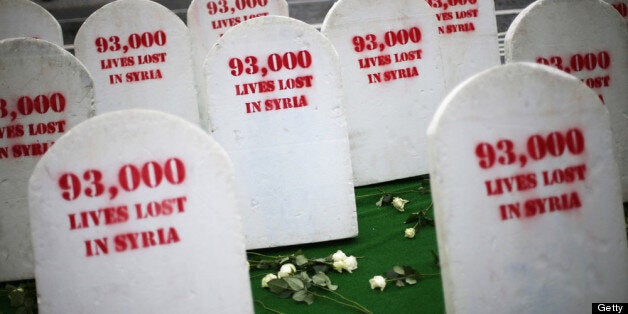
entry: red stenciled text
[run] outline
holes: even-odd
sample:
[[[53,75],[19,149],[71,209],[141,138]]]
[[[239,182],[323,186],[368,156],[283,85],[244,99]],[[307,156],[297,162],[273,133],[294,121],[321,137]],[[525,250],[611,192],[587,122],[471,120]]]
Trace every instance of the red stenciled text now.
[[[511,175],[492,178],[483,182],[484,188],[488,197],[499,199],[500,195],[526,193],[523,195],[536,195],[517,202],[508,203],[498,205],[499,218],[503,221],[513,219],[527,218],[553,212],[572,210],[582,207],[582,203],[580,195],[577,191],[578,184],[585,182],[587,177],[587,166],[584,162],[546,170],[515,173]],[[527,137],[524,149],[519,149],[515,142],[509,139],[500,139],[494,143],[482,142],[476,145],[475,150],[479,168],[485,170],[490,170],[498,166],[510,166],[525,168],[528,164],[528,160],[538,162],[550,158],[557,158],[570,155],[573,157],[582,155],[586,151],[584,133],[580,128],[572,128],[565,131],[556,131],[545,134],[538,133]],[[539,197],[539,191],[551,187],[553,191],[564,186],[567,190],[565,192],[545,197]]]
[[[219,0],[217,1],[208,1],[206,5],[207,13],[211,16],[218,16],[222,17],[229,16],[229,17],[217,19],[211,21],[212,29],[219,29],[232,27],[244,21],[262,16],[266,16],[270,14],[269,12],[261,12],[236,16],[232,16],[235,14],[240,14],[240,11],[266,7],[268,3],[268,0],[235,0],[233,4],[226,0]]]
[[[581,208],[582,206],[581,198],[577,192],[572,192],[563,194],[541,198],[535,198],[520,202],[509,204],[500,205],[499,210],[500,216],[502,220],[507,220],[517,218],[528,218],[557,211],[566,211]]]
[[[185,165],[181,159],[177,158],[171,158],[162,163],[155,161],[149,161],[140,166],[132,164],[127,164],[118,169],[116,180],[111,184],[107,184],[101,170],[95,169],[89,169],[84,171],[81,176],[72,172],[68,172],[61,174],[57,182],[60,190],[60,196],[67,201],[73,201],[82,196],[92,198],[107,196],[110,200],[114,200],[118,195],[120,191],[131,193],[140,188],[156,188],[163,184],[175,185],[179,185],[183,183],[186,177],[186,172]]]
[[[0,139],[8,139],[17,140],[26,136],[31,137],[61,133],[65,133],[66,129],[66,120],[59,120],[46,122],[24,123],[20,123],[20,118],[30,117],[37,115],[48,115],[56,113],[64,113],[66,106],[66,99],[63,93],[59,92],[43,94],[35,96],[21,96],[14,98],[16,101],[12,103],[4,99],[0,99],[0,121],[7,119],[8,123],[0,126]],[[54,143],[54,141],[41,139],[34,143],[15,143],[10,146],[0,146],[0,159],[28,157],[35,157],[43,155]]]
[[[621,16],[625,18],[628,17],[628,6],[626,3],[620,2],[618,2],[611,5],[619,12]]]
[[[95,39],[96,52],[101,53],[111,52],[125,54],[133,50],[140,49],[145,49],[153,47],[164,47],[167,43],[167,36],[164,30],[159,30],[154,32],[134,33],[129,35],[125,42],[122,42],[119,36],[99,37]],[[167,54],[166,51],[132,56],[125,56],[109,58],[100,60],[100,68],[103,70],[108,70],[120,68],[135,67],[143,65],[152,65],[165,63]],[[113,85],[123,83],[131,83],[152,80],[159,80],[163,78],[162,70],[158,68],[146,69],[137,69],[126,73],[117,73],[109,74],[108,79],[108,84]]]
[[[181,214],[185,212],[185,204],[187,200],[186,196],[171,198],[143,203],[137,203],[132,206],[122,205],[106,207],[93,210],[87,210],[76,213],[68,214],[70,230],[76,230],[95,227],[126,223],[131,219],[141,220],[159,217],[165,217],[177,214]],[[106,237],[84,241],[86,257],[109,254],[111,252],[123,252],[143,248],[147,248],[179,242],[181,240],[174,226],[167,229],[161,228],[155,231],[131,232],[116,235],[112,237]],[[109,247],[113,245],[113,250]]]
[[[122,253],[127,251],[131,251],[139,249],[144,249],[172,244],[180,242],[181,240],[176,228],[172,227],[166,228],[159,228],[155,230],[118,234],[112,237],[112,241],[107,237],[84,241],[86,257],[90,257],[110,254],[110,252]],[[113,250],[109,247],[113,245]]]
[[[422,57],[423,49],[415,49],[406,51],[390,53],[383,53],[389,48],[396,47],[400,47],[411,44],[415,45],[421,42],[422,38],[422,34],[419,27],[415,26],[398,30],[392,30],[384,32],[383,36],[374,34],[357,35],[352,37],[353,50],[358,53],[378,52],[378,55],[365,56],[361,56],[357,59],[357,63],[360,69],[375,69],[379,67],[386,67],[386,71],[367,73],[366,77],[369,84],[388,82],[403,79],[411,79],[419,76],[419,68],[415,65],[405,64],[401,67],[390,69],[390,65],[418,62]]]
[[[498,178],[493,180],[485,181],[485,184],[488,196],[494,196],[506,193],[520,192],[537,188],[537,186],[569,185],[586,180],[586,164],[581,164],[550,170],[544,170],[538,176],[535,172],[506,178]],[[527,218],[546,213],[576,209],[582,206],[581,198],[576,191],[542,198],[537,197],[528,199],[524,201],[499,205],[499,213],[502,221],[515,218]]]
[[[565,72],[576,76],[591,89],[602,89],[610,86],[611,80],[610,74],[606,73],[599,73],[600,71],[604,72],[610,68],[612,64],[611,55],[607,50],[594,53],[577,53],[565,58],[560,56],[540,57],[536,58],[537,63],[554,67]],[[604,104],[604,97],[602,93],[597,93],[600,99]],[[592,77],[592,71],[598,71]]]
[[[539,134],[535,134],[527,138],[524,150],[518,150],[513,141],[508,139],[501,139],[494,144],[486,142],[482,142],[476,145],[475,154],[478,159],[478,165],[483,169],[489,169],[497,165],[507,166],[517,164],[522,168],[526,166],[529,160],[538,161],[546,158],[559,157],[565,154],[578,155],[582,154],[585,150],[584,134],[579,128],[570,129],[565,132],[552,132],[546,135]]]
[[[280,74],[297,69],[309,69],[313,62],[312,56],[310,52],[305,50],[280,53],[272,53],[265,57],[259,58],[255,56],[246,56],[241,58],[235,57],[228,60],[227,64],[230,70],[230,74],[235,77],[257,75],[263,78],[272,73]],[[301,76],[273,79],[267,79],[258,81],[241,83],[234,85],[235,96],[243,96],[268,93],[293,91],[308,89],[313,87],[315,79],[313,75],[302,75]],[[259,100],[252,100],[244,103],[245,111],[248,114],[266,111],[276,111],[288,109],[302,108],[308,106],[308,97],[304,94],[291,95],[289,94],[281,97],[276,97]]]
[[[435,14],[438,21],[443,23],[438,28],[439,34],[445,35],[463,32],[471,32],[475,31],[475,25],[473,20],[479,17],[477,0],[426,0],[430,6],[436,9],[441,9],[442,11]],[[472,9],[468,7],[472,5]]]

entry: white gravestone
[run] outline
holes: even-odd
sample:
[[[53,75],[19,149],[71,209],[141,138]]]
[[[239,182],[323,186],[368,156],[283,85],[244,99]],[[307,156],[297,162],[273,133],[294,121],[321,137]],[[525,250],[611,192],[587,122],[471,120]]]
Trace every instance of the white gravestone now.
[[[628,294],[628,252],[619,185],[608,112],[600,103],[596,94],[574,77],[548,67],[531,63],[514,63],[485,71],[464,82],[448,95],[439,108],[429,128],[430,170],[446,309],[449,313],[590,313],[592,302],[623,302]]]
[[[94,78],[97,114],[118,110],[136,108],[157,110],[176,115],[198,125],[200,124],[196,85],[194,78],[189,32],[184,23],[171,11],[159,4],[146,0],[119,0],[104,6],[89,16],[77,33],[75,41],[75,54],[90,71]]]
[[[211,48],[222,35],[230,28],[240,23],[256,17],[275,15],[284,16],[288,16],[288,5],[286,0],[193,0],[190,5],[187,12],[187,24],[190,30],[194,58],[196,81],[199,87],[200,111],[201,121],[207,121],[208,117],[206,117],[207,110],[206,105],[205,84],[203,70],[203,65],[207,54]],[[206,128],[210,127],[206,124]]]
[[[63,47],[63,37],[61,27],[55,18],[46,10],[37,4],[27,0],[0,0],[0,39],[23,37],[33,38],[46,40]]]
[[[178,117],[155,111],[133,109],[104,114],[81,124],[59,140],[41,160],[32,175],[29,188],[30,212],[36,266],[35,270],[40,312],[57,313],[252,313],[252,300],[243,239],[233,186],[233,168],[223,149],[203,130]]]
[[[626,21],[628,25],[628,0],[603,0],[613,6]]]
[[[364,185],[424,174],[428,172],[425,130],[444,93],[444,75],[438,43],[440,39],[437,33],[436,18],[431,10],[423,0],[366,1],[362,0],[339,0],[325,18],[322,31],[333,43],[340,57],[345,97],[344,102],[348,125],[355,185]]]
[[[521,12],[513,22],[506,35],[505,44],[506,62],[527,61],[540,63],[555,67],[577,77],[596,92],[611,114],[611,125],[615,142],[615,151],[620,169],[623,195],[623,199],[628,201],[628,140],[628,77],[628,27],[624,21],[611,6],[596,0],[542,0],[534,3]]]
[[[248,249],[324,241],[358,236],[357,221],[346,124],[343,111],[341,86],[338,59],[329,41],[311,26],[288,17],[259,17],[236,26],[227,32],[211,50],[205,63],[210,121],[213,128],[212,134],[230,155],[234,164]]]
[[[38,160],[62,134],[94,114],[93,101],[93,83],[87,71],[76,58],[58,46],[46,41],[25,38],[0,40],[0,247],[0,281],[33,278],[33,259],[29,224],[27,194],[28,180]]]
[[[495,1],[475,0],[425,0],[433,9],[438,22],[437,27],[439,35],[439,42],[444,62],[445,79],[448,92],[461,82],[473,75],[481,71],[500,64],[497,29],[497,24],[495,16]]]

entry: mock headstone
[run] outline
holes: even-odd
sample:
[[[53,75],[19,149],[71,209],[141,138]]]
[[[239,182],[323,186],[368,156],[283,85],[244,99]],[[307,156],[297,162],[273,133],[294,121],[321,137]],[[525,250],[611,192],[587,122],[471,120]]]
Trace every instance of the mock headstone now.
[[[612,5],[626,21],[628,24],[628,0],[603,0],[606,2]]]
[[[162,5],[146,0],[119,0],[104,6],[89,16],[77,33],[75,41],[75,54],[90,71],[94,78],[97,114],[118,110],[135,108],[156,110],[176,115],[196,124],[200,124],[197,94],[193,71],[193,65],[188,28],[174,13]]]
[[[592,302],[621,302],[628,294],[628,252],[616,161],[612,153],[613,145],[608,112],[594,92],[576,78],[551,68],[531,63],[516,63],[487,70],[466,81],[449,94],[438,109],[428,131],[430,155],[430,177],[434,202],[441,270],[447,313],[589,313]]]
[[[58,313],[252,313],[252,302],[244,244],[233,187],[233,169],[225,152],[205,131],[178,117],[160,112],[136,109],[103,114],[79,125],[55,144],[37,165],[30,180],[29,193],[32,233],[36,265],[35,270],[40,312]]]
[[[74,126],[94,115],[93,100],[93,83],[87,71],[76,58],[55,44],[41,40],[23,38],[0,40],[0,240],[0,282],[4,281],[33,278],[33,257],[30,236],[27,193],[28,189],[28,180],[37,162],[58,138]]]
[[[341,83],[338,58],[330,42],[312,26],[290,18],[273,16],[256,18],[242,23],[229,30],[210,51],[205,62],[210,122],[213,136],[226,149],[234,164],[240,205],[248,249],[316,242],[357,236],[357,221],[346,124],[342,103]]]
[[[348,126],[355,185],[364,185],[424,174],[428,172],[425,132],[432,116],[445,93],[440,51],[438,45],[437,20],[430,7],[423,0],[397,0],[393,1],[359,0],[340,0],[332,7],[323,24],[322,31],[332,42],[340,57],[345,97],[344,102]]]
[[[623,199],[628,202],[628,136],[628,73],[628,27],[624,21],[611,6],[596,0],[542,0],[533,3],[518,15],[508,30],[505,40],[506,62],[529,61],[552,66],[577,77],[595,91],[611,113],[611,125],[615,142],[614,150],[620,168]],[[562,15],[569,18],[555,18]]]
[[[0,39],[23,37],[41,39],[51,42],[63,47],[63,37],[61,27],[55,18],[46,10],[37,4],[27,0],[0,0]]]
[[[500,64],[497,28],[497,24],[495,16],[495,1],[467,0],[425,0],[433,9],[438,22],[437,26],[440,37],[439,42],[444,62],[444,69],[447,91],[451,90],[464,80],[479,72]]]
[[[193,0],[190,5],[187,12],[187,24],[190,30],[194,58],[196,81],[199,87],[200,111],[200,116],[202,121],[208,121],[206,104],[207,100],[207,95],[205,95],[205,85],[203,67],[206,55],[219,38],[230,28],[242,22],[258,17],[275,15],[284,16],[288,16],[288,3],[284,0]],[[208,129],[211,126],[205,125]]]

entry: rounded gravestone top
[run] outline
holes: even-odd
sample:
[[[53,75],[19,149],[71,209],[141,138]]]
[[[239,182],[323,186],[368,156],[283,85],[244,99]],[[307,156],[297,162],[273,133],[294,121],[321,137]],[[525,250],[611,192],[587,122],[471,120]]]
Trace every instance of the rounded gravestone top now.
[[[55,18],[46,10],[42,7],[31,1],[25,0],[0,0],[0,39],[19,37],[26,37],[46,40],[60,46],[63,46],[63,36],[61,27]]]
[[[561,71],[546,66],[525,62],[519,62],[496,67],[486,70],[463,82],[450,92],[439,107],[434,116],[428,132],[432,133],[436,132],[435,128],[461,120],[476,119],[496,119],[513,116],[532,116],[539,113],[550,114],[558,114],[568,112],[579,112],[583,110],[606,111],[602,106],[591,107],[588,102],[578,100],[583,97],[594,96],[591,101],[599,101],[596,95],[584,84],[574,77]],[[556,93],[555,90],[566,90],[573,90],[571,94]],[[482,98],[473,98],[472,95],[482,94]],[[513,88],[520,89],[520,93],[513,92]]]
[[[196,85],[193,72],[193,65],[189,31],[181,19],[168,9],[160,4],[147,0],[118,0],[103,6],[87,18],[77,33],[75,40],[75,54],[93,74],[96,90],[97,114],[124,109],[144,109],[157,110],[179,116],[193,123],[200,124]]]
[[[531,54],[535,54],[541,47],[556,54],[577,52],[577,50],[587,51],[592,47],[599,47],[626,45],[628,40],[618,43],[616,38],[628,38],[625,22],[612,6],[598,0],[537,0],[520,12],[510,26],[505,37],[505,54],[506,62],[517,61],[523,61],[522,57],[528,59]]]

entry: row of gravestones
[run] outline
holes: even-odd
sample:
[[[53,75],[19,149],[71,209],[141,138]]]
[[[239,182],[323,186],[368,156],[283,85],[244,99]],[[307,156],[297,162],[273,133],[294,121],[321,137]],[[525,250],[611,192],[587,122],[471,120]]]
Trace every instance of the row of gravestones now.
[[[184,24],[168,22],[173,13],[149,1],[123,0],[105,6],[88,19],[77,35],[76,53],[86,67],[62,49],[37,40],[15,39],[0,43],[2,143],[2,200],[0,281],[33,276],[32,249],[37,261],[35,270],[42,309],[84,311],[116,309],[142,311],[170,309],[173,299],[188,298],[190,310],[208,309],[251,312],[244,249],[324,241],[358,235],[352,187],[426,173],[430,162],[447,309],[466,311],[489,308],[519,311],[531,306],[579,309],[600,297],[626,296],[628,254],[621,216],[621,193],[612,151],[626,150],[626,76],[628,49],[626,24],[614,10],[596,1],[539,1],[522,13],[507,35],[507,61],[530,60],[556,67],[579,78],[591,90],[571,76],[537,66],[517,64],[487,70],[453,90],[436,111],[442,97],[465,78],[498,63],[492,3],[484,1],[430,1],[437,14],[421,1],[338,1],[325,20],[322,35],[308,25],[281,16],[254,19],[228,31],[208,53],[201,77],[207,83],[200,96],[207,104],[211,137],[190,123],[165,114],[140,110],[117,111],[131,106],[171,112],[200,124],[190,56],[183,49],[188,41]],[[264,1],[236,1],[231,8],[209,1],[202,8],[205,15],[231,14],[231,18],[216,18],[223,27],[238,22],[241,6],[271,5]],[[221,269],[221,289],[206,283],[213,269]],[[31,250],[26,199],[28,190],[33,246]],[[159,302],[148,302],[160,291],[169,291]],[[96,113],[117,110],[76,126]],[[242,211],[246,245],[242,234],[237,212]],[[73,293],[57,288],[59,282],[67,282]],[[613,149],[607,113],[616,139]],[[202,25],[200,14],[188,22]],[[167,273],[167,283],[155,271]],[[561,296],[558,304],[547,295]],[[330,232],[319,232],[321,224]]]

